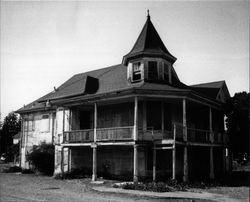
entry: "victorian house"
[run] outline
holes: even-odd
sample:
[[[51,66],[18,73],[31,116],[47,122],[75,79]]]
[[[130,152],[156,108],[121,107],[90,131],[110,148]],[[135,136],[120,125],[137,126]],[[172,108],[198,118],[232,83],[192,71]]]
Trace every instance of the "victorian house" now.
[[[21,155],[21,167],[25,168],[29,166],[26,157],[32,146],[44,141],[55,144],[55,163],[54,174],[70,172],[75,169],[80,169],[92,175],[92,180],[96,180],[98,176],[108,175],[112,177],[122,177],[136,181],[146,178],[154,180],[161,180],[165,178],[177,178],[186,181],[193,178],[213,178],[223,175],[228,169],[228,139],[224,129],[224,104],[230,96],[225,81],[219,81],[188,86],[181,82],[173,67],[176,58],[168,51],[153,25],[149,15],[144,26],[131,51],[123,57],[121,64],[75,75],[53,91],[17,111],[22,116]]]

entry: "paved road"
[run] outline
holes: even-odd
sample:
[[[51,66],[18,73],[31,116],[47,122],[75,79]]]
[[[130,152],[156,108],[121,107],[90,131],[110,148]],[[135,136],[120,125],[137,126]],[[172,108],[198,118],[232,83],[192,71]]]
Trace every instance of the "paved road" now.
[[[26,174],[4,173],[0,173],[0,202],[14,201],[23,202],[32,202],[49,201],[53,202],[62,201],[73,201],[82,202],[80,201],[102,202],[111,201],[109,202],[118,201],[126,202],[133,201],[157,201],[155,202],[172,201],[174,202],[179,201],[189,201],[191,200],[163,199],[165,198],[159,199],[133,195],[125,194],[102,193],[95,191],[94,192],[86,181],[78,180],[56,180],[51,177],[43,176],[37,176],[33,174]]]

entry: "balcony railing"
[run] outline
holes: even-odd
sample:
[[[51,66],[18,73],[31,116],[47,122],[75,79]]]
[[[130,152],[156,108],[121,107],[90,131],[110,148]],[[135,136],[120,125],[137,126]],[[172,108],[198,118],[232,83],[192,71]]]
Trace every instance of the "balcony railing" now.
[[[122,127],[104,128],[98,128],[96,132],[97,132],[96,137],[97,135],[97,141],[114,141],[129,140],[133,140],[133,126],[129,126],[127,127]]]
[[[152,128],[147,128],[147,130],[143,130],[139,127],[138,134],[138,141],[148,141],[163,140],[170,139],[180,141],[185,141],[184,135],[187,130],[187,141],[195,143],[210,143],[223,144],[228,143],[228,138],[227,134],[223,133],[214,132],[210,136],[210,131],[201,129],[190,128],[188,127],[186,128],[179,124],[174,124],[171,131],[163,130],[165,131],[159,130],[155,130]],[[99,128],[96,129],[96,142],[105,141],[129,141],[134,140],[134,126],[128,126],[126,127]],[[79,130],[67,131],[63,133],[63,143],[81,143],[94,142],[94,129],[89,129],[85,130]]]
[[[206,130],[198,129],[191,128],[187,128],[187,141],[190,142],[207,143],[209,143],[211,141],[210,138],[210,131]]]
[[[142,141],[150,141],[166,139],[173,139],[173,133],[172,131],[168,131],[164,130],[165,131],[159,130],[154,130],[149,128],[146,130],[139,129],[138,132],[138,139]]]
[[[81,130],[65,131],[63,134],[63,143],[80,143],[89,142],[93,142],[94,138],[93,139],[94,135],[94,130],[92,129],[88,129],[86,130]]]

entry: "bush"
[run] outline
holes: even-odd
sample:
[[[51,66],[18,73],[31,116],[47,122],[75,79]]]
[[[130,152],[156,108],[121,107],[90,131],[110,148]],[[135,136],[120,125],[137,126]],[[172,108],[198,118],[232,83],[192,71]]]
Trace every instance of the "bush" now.
[[[3,170],[3,172],[8,173],[13,173],[20,172],[23,170],[19,167],[17,166],[14,166],[7,168]]]
[[[35,173],[31,170],[29,169],[22,169],[21,173],[22,171],[22,174],[30,174]]]
[[[54,148],[53,144],[48,144],[44,142],[43,142],[39,145],[34,145],[31,151],[28,155],[27,158],[30,163],[34,166],[35,170],[36,170],[47,175],[53,175],[54,169]]]
[[[145,191],[162,192],[167,192],[174,191],[174,189],[168,186],[164,183],[160,182],[154,183],[156,182],[152,182],[148,183],[126,183],[123,185],[122,186],[123,189],[138,190]]]

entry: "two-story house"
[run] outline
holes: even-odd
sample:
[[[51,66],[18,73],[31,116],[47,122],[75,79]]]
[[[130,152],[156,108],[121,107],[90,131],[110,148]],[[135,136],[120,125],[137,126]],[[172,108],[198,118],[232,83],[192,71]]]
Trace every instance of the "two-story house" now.
[[[165,46],[153,25],[149,15],[144,26],[131,51],[123,57],[121,64],[75,75],[53,91],[17,111],[22,117],[21,166],[25,168],[28,164],[26,155],[34,144],[38,144],[42,141],[51,142],[55,144],[55,174],[67,172],[79,168],[90,171],[92,175],[92,180],[96,180],[98,175],[107,172],[112,176],[122,176],[136,181],[140,178],[150,178],[156,181],[168,177],[182,179],[186,181],[190,178],[204,177],[213,178],[226,172],[228,156],[228,141],[224,128],[224,114],[223,107],[226,101],[230,96],[225,82],[221,81],[188,86],[181,82],[173,67],[176,59]]]

